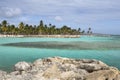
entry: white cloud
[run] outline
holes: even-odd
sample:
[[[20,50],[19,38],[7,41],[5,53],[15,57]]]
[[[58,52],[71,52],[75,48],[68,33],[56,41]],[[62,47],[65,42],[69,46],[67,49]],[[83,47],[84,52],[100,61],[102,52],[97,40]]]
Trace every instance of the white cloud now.
[[[87,0],[22,0],[19,2],[15,0],[9,1],[11,0],[3,0],[0,2],[1,6],[6,6],[8,7],[4,7],[0,8],[0,17],[14,17],[19,15],[23,16],[27,15],[30,16],[46,16],[46,17],[50,16],[54,17],[54,19],[58,21],[62,21],[63,19],[62,20],[61,16],[64,17],[64,21],[70,21],[75,20],[83,22],[96,21],[103,20],[104,17],[104,20],[120,18],[120,14],[119,16],[120,10],[120,4],[119,6],[120,1],[118,0],[91,0],[93,1]],[[25,14],[25,15],[20,14],[22,13]],[[15,8],[18,7],[20,8]],[[55,16],[58,15],[60,16]],[[22,8],[22,12],[21,10]],[[14,5],[15,4],[17,5]],[[23,5],[24,4],[26,5]],[[22,5],[24,6],[21,6]],[[13,8],[10,8],[11,7]]]
[[[62,21],[63,20],[61,16],[55,16],[55,20],[58,21]]]
[[[3,18],[3,17],[7,18],[11,17],[13,18],[9,18],[18,21],[23,21],[28,22],[30,21],[34,23],[35,22],[39,21],[40,19],[47,20],[48,23],[51,22],[58,24],[60,24],[60,23],[56,21],[62,21],[62,23],[65,24],[72,24],[76,26],[80,25],[81,24],[97,24],[101,22],[107,22],[107,20],[109,24],[113,24],[109,21],[113,21],[115,20],[120,21],[120,0],[19,0],[21,1],[13,0],[1,0],[0,3],[1,4],[0,6],[3,7],[8,7],[4,9],[0,8],[0,18],[4,19]],[[106,23],[105,26],[106,27],[108,28],[110,26],[106,26]],[[19,16],[20,17],[15,17],[15,16]],[[28,16],[30,17],[26,17],[26,15]],[[64,21],[61,20],[63,20],[64,17]],[[116,25],[116,26],[120,27],[117,25]],[[17,9],[15,8],[18,7]]]
[[[111,13],[113,13],[117,14],[120,13],[120,8],[118,7],[120,7],[119,3],[120,1],[118,0],[114,1],[116,0],[91,0],[93,1],[87,0],[26,0],[25,2],[28,4],[24,5],[28,7],[27,9],[26,7],[25,13],[27,14],[31,13],[29,14],[41,16],[43,15],[48,16],[55,16],[57,15],[62,16],[65,18],[63,19],[68,21],[68,19],[71,20],[76,19],[80,19],[81,17],[81,21],[86,21],[87,19],[87,21],[91,19],[91,21],[96,20],[100,20],[103,18],[99,17],[102,15],[106,20],[109,19],[113,19],[120,18],[120,15],[115,15]],[[61,18],[57,17],[55,17],[59,20]],[[116,16],[118,17],[115,17]]]
[[[17,19],[21,22],[28,22],[29,20],[29,18],[27,17],[24,16],[20,17]]]
[[[5,17],[9,18],[18,16],[22,13],[20,9],[18,8],[13,8],[5,7],[1,7],[0,10],[0,15],[1,17]]]
[[[5,2],[6,1],[7,3],[3,5],[8,6],[16,7],[16,5],[13,4],[17,4],[17,8],[18,7],[20,7],[23,11],[24,14],[41,15],[39,16],[44,15],[53,15],[53,16],[57,15],[61,15],[70,16],[68,15],[77,16],[75,15],[79,16],[81,14],[87,14],[92,13],[90,14],[95,14],[102,13],[100,14],[109,13],[116,9],[116,13],[117,12],[119,11],[120,13],[120,8],[119,10],[120,4],[119,6],[120,1],[118,0],[91,0],[93,1],[89,0],[21,0],[20,2],[15,0],[9,1],[11,0],[6,0],[1,2]],[[10,4],[7,4],[8,3]],[[24,4],[26,5],[23,5]],[[24,6],[21,6],[22,5]]]

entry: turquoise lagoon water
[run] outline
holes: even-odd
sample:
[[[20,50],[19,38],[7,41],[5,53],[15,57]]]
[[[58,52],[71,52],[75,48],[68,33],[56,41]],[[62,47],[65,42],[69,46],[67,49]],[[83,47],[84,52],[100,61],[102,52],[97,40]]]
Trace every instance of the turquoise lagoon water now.
[[[33,62],[35,60],[39,58],[43,58],[57,56],[73,58],[82,59],[84,58],[89,59],[95,59],[100,60],[111,66],[114,66],[120,69],[120,37],[118,36],[104,37],[86,36],[82,36],[79,38],[0,38],[0,69],[4,70],[9,71],[13,70],[13,65],[18,62],[21,61]],[[4,46],[4,44],[8,44],[10,43],[14,44],[18,43],[22,44],[20,43],[22,42],[26,44],[29,42],[29,43],[41,43],[39,44],[37,45],[43,45],[42,42],[44,43],[44,46],[43,47],[39,46],[37,47],[33,46],[31,47],[27,46],[27,47],[23,45],[22,46],[18,46],[14,45]],[[63,44],[65,44],[66,47],[62,48],[61,47],[65,45],[60,45],[60,43]],[[87,49],[81,48],[81,46],[88,47]],[[69,48],[68,47],[72,45],[73,46]],[[90,44],[91,45],[86,45],[86,44]],[[57,45],[53,45],[53,43],[55,44]],[[49,47],[45,47],[47,46],[51,46]],[[90,47],[94,47],[94,49],[92,48]],[[71,45],[69,45],[70,43]],[[106,45],[103,45],[104,44]],[[52,46],[52,49],[51,47]],[[98,48],[95,48],[96,47]],[[98,49],[99,48],[101,49]]]

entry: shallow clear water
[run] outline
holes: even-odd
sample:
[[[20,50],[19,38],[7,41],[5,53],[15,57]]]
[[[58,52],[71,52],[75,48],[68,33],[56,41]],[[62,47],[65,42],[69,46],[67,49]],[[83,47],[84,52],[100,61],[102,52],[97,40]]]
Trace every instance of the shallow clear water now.
[[[84,59],[82,58],[93,59],[97,59],[102,61],[106,63],[111,66],[114,66],[120,69],[120,38],[119,36],[105,37],[99,37],[87,36],[83,36],[80,38],[0,38],[0,69],[4,70],[9,71],[13,69],[13,65],[19,61],[24,61],[31,62],[39,58],[43,58],[47,57],[58,56],[64,57],[75,58]],[[32,45],[26,46],[24,45],[20,46],[22,45],[17,46],[15,44],[14,46],[12,45],[6,46],[2,44],[17,43],[21,43],[19,42],[24,42],[25,44],[29,44],[25,42],[30,42]],[[82,48],[84,47],[89,47],[86,49]],[[44,45],[43,47],[39,45]],[[66,45],[66,47],[62,47],[65,45]],[[89,46],[86,44],[90,44]],[[34,44],[35,44],[34,47],[33,44]],[[38,44],[35,43],[37,42]],[[37,45],[38,47],[35,46]],[[92,49],[90,48],[93,47]],[[51,47],[52,45],[52,49]],[[33,47],[30,47],[31,46]],[[70,46],[72,47],[69,47]]]

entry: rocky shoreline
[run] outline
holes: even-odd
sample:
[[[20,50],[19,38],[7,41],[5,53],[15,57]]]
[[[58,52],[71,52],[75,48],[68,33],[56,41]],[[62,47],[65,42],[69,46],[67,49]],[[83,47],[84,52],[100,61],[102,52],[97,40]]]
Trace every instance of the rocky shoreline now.
[[[18,62],[14,67],[14,71],[9,73],[8,73],[4,71],[0,71],[0,80],[120,80],[120,72],[117,68],[113,67],[111,67],[100,61],[92,59],[91,60],[87,59],[74,59],[59,57],[49,57],[51,58],[39,59],[37,60],[32,63],[28,63],[23,61],[24,62]]]
[[[0,38],[5,37],[19,37],[17,38],[24,37],[36,37],[45,38],[43,37],[50,38],[79,38],[81,36],[79,35],[0,35]]]

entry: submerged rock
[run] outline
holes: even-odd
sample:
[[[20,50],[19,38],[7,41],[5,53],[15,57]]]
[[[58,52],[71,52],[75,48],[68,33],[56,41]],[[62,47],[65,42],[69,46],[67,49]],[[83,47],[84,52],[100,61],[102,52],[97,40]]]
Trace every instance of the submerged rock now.
[[[26,62],[19,62],[13,67],[15,67],[15,71],[8,73],[4,71],[0,71],[0,80],[120,80],[120,73],[118,69],[117,68],[111,67],[100,61],[95,60],[83,59],[82,60],[78,59],[74,59],[58,57],[52,57],[54,58],[39,59],[32,63],[31,64]]]

